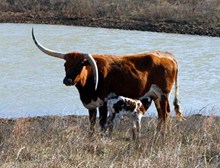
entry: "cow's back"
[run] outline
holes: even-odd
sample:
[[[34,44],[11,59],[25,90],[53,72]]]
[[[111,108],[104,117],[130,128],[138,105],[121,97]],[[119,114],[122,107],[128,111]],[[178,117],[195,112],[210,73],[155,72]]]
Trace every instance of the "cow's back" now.
[[[175,73],[176,65],[175,58],[172,54],[165,52],[154,51],[150,52],[141,54],[128,55],[112,56],[100,57],[100,59],[103,59],[100,64],[99,69],[102,73],[100,83],[102,85],[101,92],[104,95],[101,97],[106,97],[110,92],[114,92],[118,95],[122,95],[126,97],[137,98],[141,97],[149,90],[152,84],[155,84],[162,88],[163,87],[167,87],[163,90],[170,90],[170,84],[174,83],[173,73]],[[171,82],[167,82],[167,76],[170,78]]]

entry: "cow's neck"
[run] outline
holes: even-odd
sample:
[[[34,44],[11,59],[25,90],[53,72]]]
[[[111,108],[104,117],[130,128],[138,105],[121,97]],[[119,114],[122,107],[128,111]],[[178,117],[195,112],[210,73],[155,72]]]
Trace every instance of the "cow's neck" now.
[[[97,91],[95,91],[94,80],[93,76],[91,74],[90,76],[88,75],[92,73],[89,73],[85,68],[85,72],[81,72],[80,76],[81,76],[79,81],[77,82],[76,87],[79,93],[80,97],[81,100],[84,106],[88,109],[93,109],[98,107],[102,105],[103,101],[97,97]]]

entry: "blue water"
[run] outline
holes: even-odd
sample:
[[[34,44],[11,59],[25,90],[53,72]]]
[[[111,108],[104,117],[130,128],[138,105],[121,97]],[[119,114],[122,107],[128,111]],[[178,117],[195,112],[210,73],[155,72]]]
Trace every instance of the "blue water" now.
[[[64,61],[47,56],[38,50],[32,41],[31,30],[34,26],[36,38],[46,47],[63,52],[78,51],[92,54],[96,53],[119,54],[139,53],[154,50],[159,50],[168,51],[176,55],[179,61],[179,90],[182,109],[185,115],[197,113],[207,114],[220,115],[220,38],[160,33],[121,30],[113,29],[95,28],[68,26],[47,25],[21,24],[0,24],[0,117],[20,117],[50,115],[72,115],[70,114],[84,115],[88,114],[87,110],[81,104],[77,90],[73,87],[66,87],[61,83],[65,75],[64,66]],[[147,115],[156,115],[156,111],[153,104]],[[171,94],[171,104],[173,98]]]

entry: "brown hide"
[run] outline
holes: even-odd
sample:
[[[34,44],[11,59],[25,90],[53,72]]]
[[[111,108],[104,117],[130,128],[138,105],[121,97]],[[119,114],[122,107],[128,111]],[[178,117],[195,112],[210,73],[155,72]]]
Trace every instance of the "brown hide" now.
[[[173,83],[174,83],[177,70],[177,65],[172,55],[168,55],[162,56],[163,53],[159,52],[160,55],[151,52],[149,53],[140,54],[134,55],[128,55],[124,56],[122,55],[118,56],[106,55],[93,55],[93,57],[96,61],[98,67],[99,73],[99,83],[97,92],[97,96],[102,99],[103,99],[111,92],[128,97],[134,98],[138,98],[144,95],[149,89],[152,84],[156,84],[164,93],[168,93],[171,91]],[[89,64],[87,67],[83,68],[75,80],[75,84],[76,82],[78,87],[87,87],[91,88],[91,90],[88,90],[88,93],[92,92],[93,82],[91,82],[93,78],[92,70]],[[68,54],[66,61],[66,65],[68,70],[67,75],[73,73],[78,64],[82,61],[81,56],[73,56],[76,54]]]

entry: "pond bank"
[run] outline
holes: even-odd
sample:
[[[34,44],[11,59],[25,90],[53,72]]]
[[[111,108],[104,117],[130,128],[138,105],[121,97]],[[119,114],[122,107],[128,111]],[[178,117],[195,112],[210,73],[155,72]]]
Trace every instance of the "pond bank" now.
[[[220,25],[218,24],[192,22],[180,21],[150,21],[144,22],[146,21],[130,20],[124,20],[104,18],[74,17],[42,15],[34,15],[26,13],[0,12],[0,23],[27,23],[50,24],[56,24],[67,25],[82,26],[95,27],[112,28],[128,30],[148,31],[155,32],[159,32],[174,33],[181,34],[202,35],[207,36],[220,37]]]

